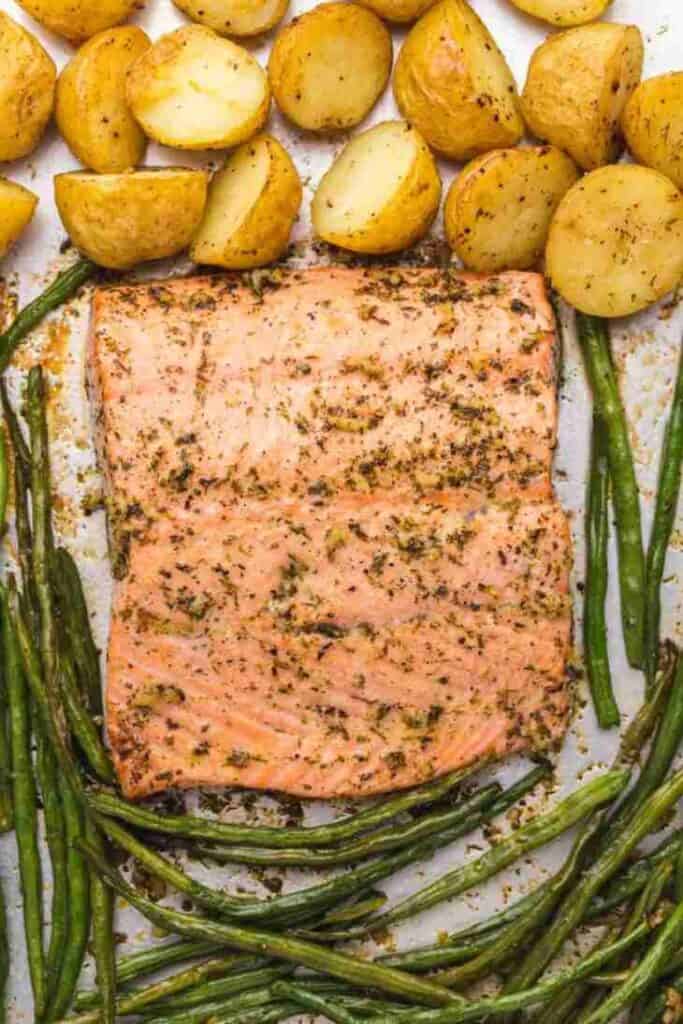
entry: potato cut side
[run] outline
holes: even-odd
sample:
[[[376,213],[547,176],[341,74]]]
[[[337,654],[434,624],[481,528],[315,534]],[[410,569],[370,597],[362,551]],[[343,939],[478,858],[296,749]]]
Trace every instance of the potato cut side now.
[[[584,169],[590,170],[615,160],[623,149],[619,121],[625,104],[640,80],[643,61],[643,41],[639,30],[632,26],[600,22],[550,36],[532,55],[522,99],[525,118],[530,129],[537,137],[564,150]]]
[[[372,108],[386,86],[392,64],[392,41],[388,30],[373,12],[354,3],[324,3],[291,22],[277,36],[271,53],[268,69],[275,102],[289,119],[302,129],[324,132],[348,129],[362,121]]]
[[[133,64],[127,76],[127,100],[135,117],[149,136],[162,144],[189,149],[212,149],[233,146],[249,139],[260,129],[268,114],[270,95],[267,76],[256,60],[243,48],[200,25],[191,25],[165,35]]]
[[[394,121],[380,124],[352,139],[324,176],[315,194],[312,206],[313,223],[316,234],[325,241],[359,253],[389,253],[408,247],[426,234],[436,215],[440,201],[441,183],[434,159],[420,134],[404,122]]]
[[[583,312],[604,317],[625,316],[641,310],[673,289],[683,276],[683,197],[670,180],[656,171],[634,165],[615,165],[596,170],[576,183],[561,201],[551,225],[546,253],[547,271],[553,284],[566,301]]]
[[[383,19],[392,23],[403,24],[414,21],[418,18],[436,2],[436,0],[359,0],[363,6],[368,7]]]
[[[401,113],[421,134],[432,148],[446,156],[463,162],[489,150],[515,145],[522,137],[524,129],[515,83],[506,61],[487,28],[465,0],[443,0],[426,12],[411,29],[399,54],[394,75],[394,92]]]
[[[29,224],[33,217],[39,201],[37,196],[29,190],[18,184],[0,177],[0,258],[5,256]]]
[[[58,175],[55,179],[55,197],[60,217],[74,244],[97,264],[113,269],[127,269],[143,262],[171,257],[187,248],[201,220],[206,202],[208,177],[205,171],[181,168],[164,168],[117,174],[98,175],[86,172],[75,172]]]
[[[287,248],[292,227],[298,214],[302,198],[302,186],[296,169],[288,153],[278,141],[269,135],[264,134],[238,148],[229,158],[224,168],[215,175],[210,186],[208,200],[203,220],[191,246],[191,256],[196,262],[238,269],[244,269],[262,266],[278,258]]]
[[[42,137],[53,110],[56,80],[56,67],[51,58],[33,35],[4,13],[0,12],[0,161],[12,161],[28,155],[36,148]]]
[[[75,156],[87,167],[102,173],[121,172],[135,167],[144,157],[147,140],[142,130],[130,111],[126,99],[126,76],[130,67],[152,44],[142,28],[127,26],[103,31],[85,43],[62,72],[58,80],[55,111],[58,128]]]
[[[266,32],[280,22],[287,12],[289,0],[173,0],[175,6],[193,20],[210,28],[221,35],[231,37],[250,37]]]
[[[445,228],[448,241],[466,267],[480,272],[495,272],[505,269],[527,269],[535,265],[543,254],[552,217],[562,197],[579,178],[579,171],[571,159],[560,150],[550,147],[499,150],[473,160],[454,182],[449,192],[445,208]]]
[[[595,20],[601,16],[611,4],[612,0],[511,0],[512,4],[520,10],[552,25],[560,27],[569,27],[582,25]]]
[[[119,24],[146,5],[146,0],[17,0],[19,5],[46,28],[74,43],[80,43],[101,31]]]
[[[641,82],[628,101],[622,116],[622,127],[629,150],[638,162],[658,170],[669,177],[679,189],[683,189],[683,70],[658,76]]]

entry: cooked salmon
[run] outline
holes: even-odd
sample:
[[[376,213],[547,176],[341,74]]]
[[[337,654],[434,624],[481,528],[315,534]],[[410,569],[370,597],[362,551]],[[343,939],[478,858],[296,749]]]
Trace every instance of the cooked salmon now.
[[[567,521],[552,492],[551,469],[556,436],[556,336],[542,277],[525,272],[478,278],[443,269],[318,268],[277,272],[254,285],[232,276],[100,289],[94,300],[89,367],[101,459],[106,478],[115,586],[108,654],[107,726],[124,793],[137,798],[174,786],[238,785],[320,797],[363,796],[423,781],[471,762],[558,741],[567,721],[566,661],[572,632],[568,580],[571,552]]]

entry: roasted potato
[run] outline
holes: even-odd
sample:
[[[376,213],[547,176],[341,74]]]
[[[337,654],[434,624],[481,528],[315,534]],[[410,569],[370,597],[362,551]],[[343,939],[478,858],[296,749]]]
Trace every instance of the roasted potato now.
[[[146,0],[16,0],[22,8],[50,31],[59,35],[74,43],[80,43],[101,31],[119,24],[127,19],[134,11],[142,9],[145,5]]]
[[[74,154],[86,167],[101,173],[114,173],[131,169],[143,160],[146,148],[146,137],[131,113],[126,100],[126,75],[131,64],[152,45],[143,29],[133,26],[110,29],[96,35],[83,46],[60,74],[57,85],[55,114],[59,130]]]
[[[4,257],[23,232],[33,217],[38,203],[38,197],[28,189],[5,178],[0,178],[0,258]]]
[[[523,135],[524,129],[514,80],[503,56],[484,24],[464,0],[443,0],[425,13],[410,31],[399,54],[394,75],[394,90],[397,103],[403,115],[422,135],[430,146],[443,155],[462,161],[492,149],[515,145]]]
[[[426,234],[437,213],[441,192],[441,183],[433,156],[419,133],[404,121],[389,121],[380,124],[352,138],[321,180],[312,202],[312,221],[317,236],[326,241],[359,253],[389,253],[408,247]]]
[[[75,172],[58,175],[55,179],[55,198],[62,221],[74,244],[93,261],[107,268],[126,269],[143,262],[170,257],[177,254],[188,246],[201,220],[206,202],[208,177],[205,171],[179,168],[166,168],[102,175],[86,172]]]
[[[418,18],[436,2],[436,0],[359,0],[363,6],[368,7],[385,20],[393,23],[402,24],[414,21]]]
[[[562,197],[579,177],[579,171],[571,159],[561,151],[552,147],[496,150],[477,158],[469,164],[451,186],[446,203],[444,215],[447,240],[467,268],[484,272],[495,272],[505,269],[526,269],[535,265],[543,253],[552,216]]]
[[[530,130],[539,138],[565,150],[583,169],[590,170],[615,160],[622,149],[619,121],[623,108],[639,81],[643,62],[643,41],[638,27],[600,22],[550,36],[532,55],[522,99],[524,115]]]
[[[669,177],[679,189],[683,189],[683,71],[661,75],[641,82],[629,99],[622,115],[622,127],[629,150],[638,162],[658,170]]]
[[[553,284],[566,301],[583,312],[603,317],[625,316],[644,308],[674,288],[683,276],[683,196],[669,179],[655,170],[634,165],[614,165],[598,169],[578,181],[562,199],[551,224],[546,252],[546,268]]]
[[[163,36],[132,65],[127,76],[127,100],[134,115],[148,136],[163,144],[188,149],[219,149],[236,145],[251,138],[261,127],[267,118],[270,102],[270,92],[266,74],[256,60],[243,48],[201,25],[190,25]]]
[[[322,132],[345,130],[361,122],[376,102],[388,81],[392,60],[392,41],[388,30],[374,13],[353,3],[332,2],[319,5],[290,23],[276,37],[269,61],[268,70],[271,87],[277,104],[290,120],[303,129]]]
[[[302,186],[296,169],[288,153],[276,139],[264,133],[238,148],[228,159],[224,167],[211,181],[204,218],[191,246],[191,256],[196,262],[238,269],[244,269],[262,266],[278,258],[287,247],[292,227],[300,208],[302,197]]]
[[[612,0],[510,0],[513,5],[524,12],[555,26],[566,27],[581,25],[595,20],[601,16],[609,6]]]
[[[289,0],[173,0],[176,7],[192,19],[212,29],[223,36],[246,37],[258,35],[269,30],[281,21],[288,9]]]
[[[35,37],[7,15],[0,11],[0,161],[10,161],[22,158],[34,150],[42,137],[53,110],[56,78],[56,69],[54,63]]]

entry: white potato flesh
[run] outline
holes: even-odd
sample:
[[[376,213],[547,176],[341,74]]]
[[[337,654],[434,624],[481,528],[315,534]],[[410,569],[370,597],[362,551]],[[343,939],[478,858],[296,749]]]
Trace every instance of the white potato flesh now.
[[[392,43],[390,34],[375,13],[356,4],[331,2],[319,5],[288,24],[277,36],[270,56],[268,68],[270,82],[277,105],[292,122],[306,130],[324,132],[346,130],[361,122],[372,108],[387,84],[392,64]]]
[[[189,149],[218,149],[236,145],[251,138],[265,122],[270,104],[270,92],[266,74],[258,63],[244,48],[200,25],[192,25],[177,30],[162,37],[132,65],[127,78],[127,100],[134,115],[148,136],[165,145]]]
[[[249,37],[261,34],[271,29],[282,20],[288,10],[289,0],[173,0],[175,6],[193,20],[212,29],[221,35],[229,37]]]
[[[265,265],[280,257],[287,247],[292,227],[299,211],[302,197],[302,186],[294,164],[284,147],[272,136],[264,134],[241,146],[229,157],[224,168],[215,175],[211,183],[204,217],[191,248],[191,257],[195,262],[235,269],[247,269]]]
[[[32,219],[39,201],[37,196],[29,190],[18,184],[0,177],[0,258],[4,257],[20,236]]]
[[[561,151],[552,147],[531,147],[493,151],[472,161],[454,182],[449,192],[444,213],[447,240],[467,268],[482,272],[496,272],[506,269],[527,269],[537,264],[543,254],[552,217],[562,197],[579,177],[579,171],[571,159]]]
[[[520,10],[552,25],[559,27],[570,27],[588,23],[597,19],[607,10],[613,0],[511,0],[512,4]]]
[[[17,0],[20,6],[50,31],[62,36],[73,43],[80,43],[101,31],[123,22],[135,12],[144,8],[146,0]]]
[[[12,161],[28,155],[36,148],[44,133],[53,110],[56,80],[56,66],[34,35],[0,11],[0,161]]]
[[[441,193],[441,185],[434,159],[420,134],[404,121],[383,122],[352,139],[324,176],[316,192],[312,206],[313,224],[317,235],[325,241],[359,253],[388,253],[407,248],[427,233],[437,212]]]
[[[582,312],[603,317],[625,316],[643,309],[673,289],[683,276],[683,196],[670,180],[656,171],[635,165],[614,165],[598,169],[577,182],[560,202],[550,229],[546,253],[546,267],[552,283],[566,301]]]
[[[622,116],[622,127],[628,148],[637,162],[658,170],[672,180],[679,189],[683,189],[683,70],[654,77],[641,82],[627,103]]]
[[[188,247],[201,221],[206,201],[208,177],[205,171],[180,168],[165,168],[103,175],[86,172],[75,172],[58,175],[54,181],[56,202],[61,219],[74,244],[96,263],[111,269],[128,269],[139,263],[172,257]]]

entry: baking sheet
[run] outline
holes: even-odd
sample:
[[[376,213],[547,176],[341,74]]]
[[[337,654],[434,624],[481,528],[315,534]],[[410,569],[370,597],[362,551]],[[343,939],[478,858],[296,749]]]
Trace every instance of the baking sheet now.
[[[13,388],[26,367],[40,357],[52,376],[50,415],[59,534],[81,566],[100,644],[106,641],[110,583],[103,513],[84,514],[95,505],[102,489],[93,454],[89,412],[83,391],[85,337],[88,317],[88,296],[52,317],[21,352],[11,376]],[[613,344],[629,416],[643,503],[644,528],[648,530],[660,442],[672,389],[683,323],[683,305],[670,300],[645,314],[613,325]],[[53,130],[30,160],[3,168],[3,173],[40,193],[39,213],[12,256],[1,270],[21,305],[35,295],[66,258],[58,253],[65,236],[52,199],[52,175],[78,165]],[[583,508],[590,422],[590,402],[572,329],[565,315],[559,439],[554,479],[559,497],[571,517],[575,547],[574,592],[577,597],[583,576]],[[483,888],[394,929],[393,940],[398,949],[421,945],[516,898],[557,866],[570,840],[568,836],[518,864]],[[598,731],[583,680],[576,682],[576,716],[558,759],[556,782],[523,808],[523,819],[610,763],[618,736]],[[678,0],[614,0],[609,19],[638,24],[646,40],[645,76],[683,67],[683,7]],[[0,839],[0,866],[8,905],[13,955],[9,993],[9,1021],[31,1021],[31,1001],[25,965],[14,837]],[[302,245],[309,236],[308,205],[318,179],[344,143],[343,136],[323,140],[295,131],[273,108],[269,127],[291,151],[304,182],[304,202],[294,238]],[[521,87],[531,51],[545,36],[548,28],[518,13],[506,0],[472,0],[503,50]],[[485,848],[488,837],[476,833],[440,852],[432,861],[406,869],[384,886],[390,898],[400,898]],[[613,549],[608,610],[612,667],[620,706],[626,718],[638,707],[642,696],[642,677],[628,668],[622,646]],[[663,633],[682,642],[683,502],[665,574]],[[148,8],[135,19],[154,37],[185,22],[170,0],[148,0]],[[267,896],[268,890],[247,869],[198,869],[196,874],[218,884]],[[222,814],[238,820],[283,821],[282,807],[266,796],[247,810],[233,794]],[[61,68],[72,52],[66,43],[45,33],[10,0],[0,0],[0,8],[35,31]],[[119,907],[116,930],[122,934],[121,952],[150,938],[150,927],[129,909]],[[151,165],[179,163],[213,165],[217,154],[189,154],[151,145],[146,162]],[[389,89],[367,120],[367,125],[398,115]],[[516,757],[489,774],[508,782],[525,770],[524,760]],[[309,804],[305,818],[318,821],[332,818],[343,806]],[[285,877],[286,890],[308,884],[306,872],[290,870]],[[152,275],[188,271],[188,264],[149,268]],[[268,58],[269,38],[250,47],[262,63]],[[288,18],[313,6],[312,0],[293,0]],[[445,186],[458,168],[442,162]],[[49,910],[49,868],[45,861],[46,906]],[[576,602],[576,636],[580,639],[580,602]],[[7,539],[5,559],[12,558],[12,538]],[[396,51],[405,32],[394,32]],[[309,259],[304,248],[298,258]]]

